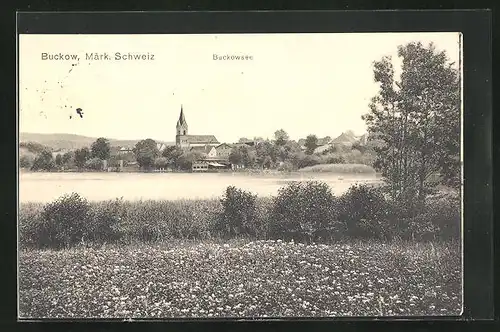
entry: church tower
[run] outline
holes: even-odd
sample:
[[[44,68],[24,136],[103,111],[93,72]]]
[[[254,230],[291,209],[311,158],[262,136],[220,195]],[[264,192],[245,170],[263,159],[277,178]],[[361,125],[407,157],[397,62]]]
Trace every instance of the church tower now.
[[[178,147],[182,147],[183,140],[182,136],[184,136],[188,135],[188,126],[184,116],[182,104],[179,118],[177,122],[176,129],[176,144]]]

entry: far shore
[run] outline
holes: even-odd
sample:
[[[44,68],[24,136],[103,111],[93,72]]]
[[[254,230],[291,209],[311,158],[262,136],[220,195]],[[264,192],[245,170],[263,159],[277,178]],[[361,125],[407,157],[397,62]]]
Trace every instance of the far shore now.
[[[297,177],[304,178],[310,178],[318,176],[325,177],[337,177],[341,178],[345,177],[350,178],[355,177],[367,177],[378,180],[382,180],[382,175],[379,173],[340,172],[315,170],[303,171],[300,170],[296,171],[262,170],[215,171],[201,172],[183,171],[179,170],[161,171],[145,171],[141,170],[133,171],[99,171],[85,170],[81,171],[75,170],[36,171],[24,169],[20,169],[18,173],[23,175],[48,174],[65,174],[74,174],[115,175],[129,175],[138,174],[148,175],[188,174],[198,176],[211,174],[212,175],[228,175],[249,176],[268,177],[293,178]]]
[[[63,170],[41,171],[34,171],[24,168],[19,168],[20,174],[40,174],[49,173],[59,174],[63,173],[66,174],[73,173],[82,174],[86,173],[95,174],[165,174],[227,174],[250,175],[255,175],[287,176],[305,176],[314,174],[329,175],[344,175],[348,176],[357,175],[370,176],[378,179],[381,178],[381,174],[376,172],[369,166],[353,164],[328,164],[313,166],[291,171],[274,169],[258,169],[252,168],[233,170],[218,170],[199,172],[195,172],[191,170],[175,170],[171,169],[163,170],[148,170],[136,169],[114,170],[104,171],[106,170],[72,169]]]

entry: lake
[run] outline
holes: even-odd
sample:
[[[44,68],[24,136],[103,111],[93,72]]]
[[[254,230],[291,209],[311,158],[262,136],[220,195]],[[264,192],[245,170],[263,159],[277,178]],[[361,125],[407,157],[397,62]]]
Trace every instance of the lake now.
[[[51,201],[64,194],[75,192],[92,201],[113,199],[122,197],[127,200],[154,199],[173,200],[191,198],[207,198],[220,197],[227,186],[232,186],[250,191],[261,196],[268,196],[275,195],[280,187],[291,181],[319,180],[328,183],[335,195],[339,195],[346,191],[352,185],[358,183],[377,183],[381,181],[373,174],[334,174],[330,173],[262,174],[234,173],[21,173],[19,184],[19,202],[46,202]]]

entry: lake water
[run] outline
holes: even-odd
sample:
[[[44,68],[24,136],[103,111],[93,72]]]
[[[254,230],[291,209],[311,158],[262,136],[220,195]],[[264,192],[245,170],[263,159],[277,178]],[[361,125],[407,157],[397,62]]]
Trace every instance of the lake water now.
[[[347,174],[316,173],[280,175],[235,173],[20,173],[19,196],[20,202],[46,202],[51,201],[64,194],[75,192],[92,201],[112,199],[122,197],[128,200],[151,199],[165,199],[170,200],[190,198],[205,198],[220,197],[227,186],[232,185],[236,187],[250,191],[261,196],[275,195],[280,187],[291,181],[319,180],[328,183],[335,195],[339,195],[346,191],[351,185],[358,183],[375,183],[379,182],[375,175],[369,174],[358,175],[354,174]]]

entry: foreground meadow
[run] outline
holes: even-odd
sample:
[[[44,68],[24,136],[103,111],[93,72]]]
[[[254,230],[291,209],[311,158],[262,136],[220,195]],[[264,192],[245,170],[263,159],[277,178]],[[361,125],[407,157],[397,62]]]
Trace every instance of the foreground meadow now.
[[[459,244],[451,242],[429,243],[392,242],[388,243],[374,241],[328,244],[311,244],[277,241],[258,241],[234,240],[228,242],[200,241],[147,244],[90,248],[78,247],[61,250],[28,249],[20,251],[19,280],[19,313],[21,318],[135,318],[230,317],[369,316],[458,315],[461,311],[461,265]]]

